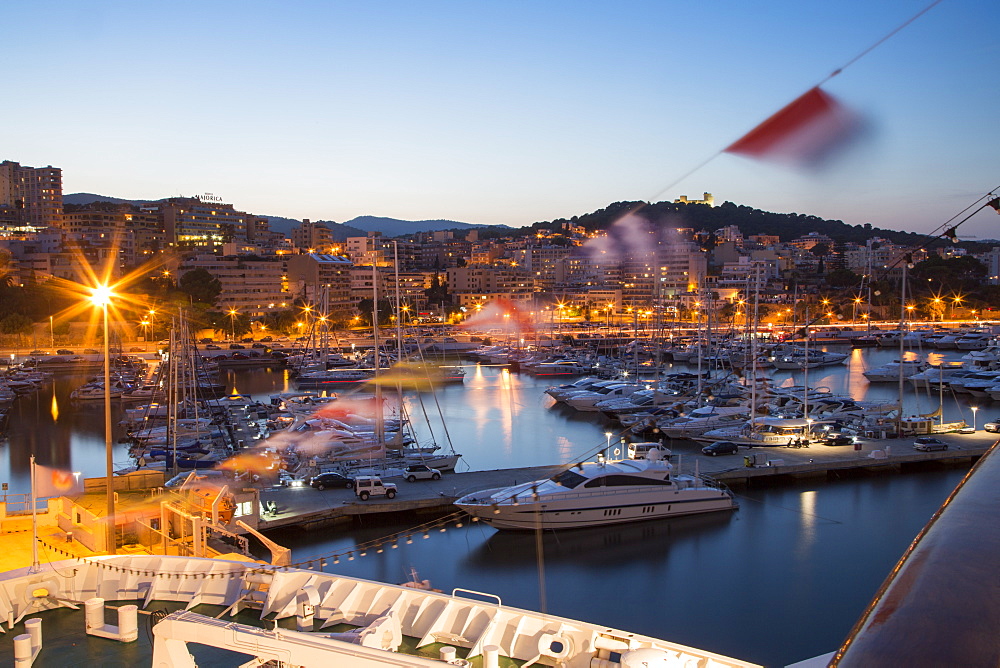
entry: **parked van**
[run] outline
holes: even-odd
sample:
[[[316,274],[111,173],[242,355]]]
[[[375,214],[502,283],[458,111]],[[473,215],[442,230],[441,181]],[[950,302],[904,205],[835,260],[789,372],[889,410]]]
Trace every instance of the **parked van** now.
[[[628,454],[630,459],[666,459],[670,457],[672,453],[668,448],[661,443],[657,442],[643,442],[639,443],[628,443]],[[658,453],[658,457],[650,457],[650,453],[654,451]]]

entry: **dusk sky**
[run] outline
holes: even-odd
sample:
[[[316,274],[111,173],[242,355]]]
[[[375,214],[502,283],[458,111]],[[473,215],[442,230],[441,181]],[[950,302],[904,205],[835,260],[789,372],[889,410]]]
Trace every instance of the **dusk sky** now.
[[[620,200],[667,200],[703,194],[774,212],[794,212],[927,233],[1000,184],[999,5],[985,0],[945,0],[823,86],[869,120],[872,131],[841,160],[822,172],[803,172],[724,153],[670,188],[666,188],[926,7],[930,0],[643,2],[172,2],[168,3],[7,0],[0,5],[6,66],[2,159],[63,169],[64,193],[91,192],[133,199],[211,193],[251,213],[341,221],[364,215],[518,226],[586,213]],[[1000,238],[1000,216],[984,210],[959,229],[963,237]]]

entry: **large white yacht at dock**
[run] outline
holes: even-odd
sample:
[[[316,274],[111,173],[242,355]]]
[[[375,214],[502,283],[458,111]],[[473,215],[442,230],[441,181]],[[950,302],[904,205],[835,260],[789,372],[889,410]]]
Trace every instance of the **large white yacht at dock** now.
[[[654,452],[649,459],[640,460],[630,459],[581,463],[550,478],[503,488],[491,489],[465,495],[455,502],[459,508],[499,529],[538,529],[573,528],[608,525],[641,520],[734,509],[737,504],[728,489],[691,475],[672,475],[672,464],[659,458],[659,452]]]

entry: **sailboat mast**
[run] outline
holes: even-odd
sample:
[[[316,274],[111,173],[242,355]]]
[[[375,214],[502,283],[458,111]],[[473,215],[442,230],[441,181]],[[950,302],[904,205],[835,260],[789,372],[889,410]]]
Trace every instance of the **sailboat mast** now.
[[[397,341],[397,363],[401,363],[404,359],[403,348],[402,323],[402,313],[401,308],[398,251],[398,241],[393,240],[394,260],[395,296],[396,327]]]
[[[371,258],[372,263],[373,293],[372,319],[373,325],[374,360],[375,388],[375,413],[376,417],[375,432],[376,442],[379,444],[384,443],[384,415],[383,411],[381,386],[378,379],[380,362],[380,352],[378,318],[378,273],[376,255],[373,247]]]
[[[904,257],[902,272],[901,291],[901,313],[899,331],[899,357],[898,388],[898,402],[899,406],[897,423],[898,421],[897,434],[901,430],[903,407],[904,375],[904,343],[906,331],[905,327],[906,307],[906,294],[907,272],[910,257]]]

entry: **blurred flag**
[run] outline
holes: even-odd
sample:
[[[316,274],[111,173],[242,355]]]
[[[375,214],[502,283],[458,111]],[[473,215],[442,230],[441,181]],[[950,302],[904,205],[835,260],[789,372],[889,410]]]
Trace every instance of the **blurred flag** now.
[[[83,482],[79,474],[68,471],[35,464],[34,479],[34,493],[36,498],[44,498],[62,496],[70,496],[82,494],[84,490]]]
[[[861,126],[859,117],[818,87],[814,87],[767,119],[724,150],[754,158],[810,167],[819,167],[858,135]]]

